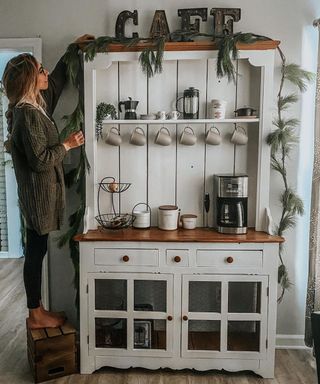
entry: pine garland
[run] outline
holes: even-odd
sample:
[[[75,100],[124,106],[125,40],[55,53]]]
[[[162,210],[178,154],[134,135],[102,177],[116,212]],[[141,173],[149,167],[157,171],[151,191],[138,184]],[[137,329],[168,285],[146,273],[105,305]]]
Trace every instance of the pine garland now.
[[[283,112],[297,102],[299,97],[295,94],[282,95],[283,87],[286,80],[292,83],[302,92],[306,90],[308,82],[314,78],[313,74],[303,70],[296,64],[286,64],[285,56],[278,46],[278,50],[282,63],[280,85],[277,100],[277,116],[273,123],[275,130],[267,137],[267,142],[271,147],[271,168],[281,175],[284,186],[284,190],[280,197],[282,208],[281,218],[275,230],[275,234],[282,236],[286,230],[294,227],[296,223],[296,216],[304,214],[303,203],[301,199],[289,185],[287,178],[286,163],[292,148],[298,141],[295,131],[300,121],[294,118],[288,119],[283,118]],[[102,36],[86,44],[82,50],[86,61],[92,61],[98,52],[108,52],[108,48],[111,43],[121,43],[129,47],[136,45],[139,41],[151,42],[150,46],[145,48],[140,54],[139,59],[143,72],[149,77],[162,72],[162,66],[165,38],[161,37],[152,40],[145,38],[136,38],[120,40],[114,37]],[[70,252],[75,271],[75,286],[78,287],[79,277],[79,252],[78,245],[72,238],[78,233],[85,210],[85,172],[90,168],[83,148],[81,148],[80,160],[78,166],[66,175],[66,185],[70,187],[77,182],[76,192],[80,195],[80,208],[69,217],[69,230],[59,238],[59,246],[69,243]],[[249,33],[238,33],[231,35],[227,35],[218,40],[217,77],[227,77],[229,81],[235,81],[235,68],[232,61],[238,58],[238,43],[250,44],[262,40],[273,40],[268,37]],[[69,45],[64,60],[67,65],[67,72],[71,83],[79,89],[79,100],[76,108],[72,114],[64,117],[66,125],[61,134],[64,138],[73,132],[81,129],[83,122],[83,103],[79,84],[82,73],[78,45],[73,43]],[[283,260],[283,245],[280,245],[279,250],[280,265],[278,271],[278,281],[282,289],[279,301],[283,298],[285,290],[289,288],[291,284],[286,267]],[[175,31],[170,36],[171,41],[184,41],[199,36],[209,36],[204,34],[181,31]],[[77,294],[77,304],[79,299]]]
[[[299,140],[295,132],[300,123],[298,119],[294,118],[286,119],[283,114],[288,108],[298,101],[298,95],[294,93],[283,96],[283,88],[286,81],[296,86],[300,92],[304,92],[307,88],[307,84],[314,79],[314,74],[304,70],[295,64],[286,64],[286,59],[279,46],[278,49],[282,63],[280,84],[277,99],[277,116],[273,122],[275,130],[268,135],[267,142],[271,148],[271,165],[272,169],[279,173],[283,181],[284,190],[280,197],[282,209],[281,217],[279,223],[276,228],[275,233],[280,236],[283,236],[284,232],[295,227],[296,223],[297,215],[304,215],[304,208],[303,201],[289,185],[287,177],[286,163],[293,147]],[[287,268],[284,263],[283,256],[284,248],[282,243],[279,248],[279,255],[280,265],[278,269],[278,281],[282,290],[280,295],[277,301],[281,302],[287,289],[289,289],[292,284],[290,280]]]
[[[285,111],[298,101],[298,95],[293,93],[285,96],[282,94],[284,85],[287,80],[298,88],[300,92],[306,91],[308,83],[314,79],[314,74],[304,70],[295,64],[286,64],[286,59],[281,49],[277,47],[278,52],[282,63],[281,68],[281,76],[279,89],[277,97],[277,116],[273,122],[275,130],[267,136],[267,142],[271,148],[271,165],[272,169],[279,173],[283,181],[284,190],[280,196],[280,201],[282,208],[282,212],[279,222],[274,231],[275,235],[283,236],[284,232],[295,227],[296,223],[297,215],[303,215],[304,211],[303,203],[301,199],[289,185],[287,177],[286,163],[293,147],[299,140],[295,132],[300,123],[299,119],[293,118],[284,118],[283,113]],[[273,40],[268,37],[249,33],[244,34],[239,33],[231,36],[226,36],[220,40],[217,64],[217,73],[218,77],[227,76],[229,81],[235,81],[235,69],[231,59],[238,59],[236,43],[252,43],[258,40]],[[279,247],[279,258],[280,264],[278,270],[278,282],[281,287],[281,293],[277,301],[281,302],[287,289],[292,285],[283,258],[284,247],[281,243]]]

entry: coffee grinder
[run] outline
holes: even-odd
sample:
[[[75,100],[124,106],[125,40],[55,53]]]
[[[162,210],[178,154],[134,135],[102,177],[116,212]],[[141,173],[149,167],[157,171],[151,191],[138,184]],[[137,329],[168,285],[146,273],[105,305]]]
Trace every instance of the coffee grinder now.
[[[216,225],[218,232],[228,234],[243,234],[247,233],[247,216],[248,194],[248,175],[214,175],[214,189],[215,199],[214,197],[215,207],[214,212]]]

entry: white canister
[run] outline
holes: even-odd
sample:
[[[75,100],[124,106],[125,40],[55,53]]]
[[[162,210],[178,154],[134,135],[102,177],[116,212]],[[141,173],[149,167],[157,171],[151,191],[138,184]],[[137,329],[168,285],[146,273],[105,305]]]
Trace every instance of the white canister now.
[[[158,208],[158,225],[159,229],[166,230],[175,230],[178,228],[179,214],[180,211],[177,206],[173,205],[163,205]]]
[[[182,224],[182,227],[185,229],[195,229],[196,227],[197,219],[197,215],[191,214],[183,214],[185,215],[181,215],[180,219]]]
[[[212,101],[211,99],[212,116],[210,116],[214,119],[224,119],[225,117],[226,111],[227,101],[218,99],[213,99]]]
[[[151,210],[149,205],[145,203],[138,203],[133,207],[132,214],[134,219],[132,225],[135,228],[145,229],[146,228],[150,228],[151,222]],[[143,205],[147,207],[147,210],[138,210],[135,208],[139,206],[139,205]]]

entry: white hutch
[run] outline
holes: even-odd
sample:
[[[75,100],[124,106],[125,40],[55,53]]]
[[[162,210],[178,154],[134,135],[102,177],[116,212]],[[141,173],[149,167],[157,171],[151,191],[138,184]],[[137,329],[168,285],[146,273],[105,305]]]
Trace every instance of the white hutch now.
[[[85,233],[76,237],[80,244],[80,295],[81,373],[90,373],[106,365],[119,368],[142,367],[153,369],[167,367],[175,369],[192,368],[200,370],[221,369],[232,371],[251,370],[265,377],[274,377],[278,245],[284,239],[266,234],[265,212],[269,205],[270,150],[264,141],[272,126],[274,52],[278,42],[270,41],[241,46],[236,64],[237,80],[235,84],[216,77],[217,51],[212,41],[181,43],[166,43],[162,73],[149,79],[142,73],[138,59],[141,45],[129,49],[113,44],[109,53],[99,53],[93,62],[84,64],[86,149],[91,168],[86,180],[86,202]],[[143,114],[174,110],[177,97],[190,85],[200,90],[200,115],[198,120],[121,120],[104,120],[103,137],[112,126],[120,129],[122,143],[118,148],[95,138],[95,112],[97,104],[102,101],[116,105],[129,97],[140,102],[136,113]],[[249,177],[249,192],[248,209],[250,230],[247,235],[220,235],[212,227],[213,174],[232,173],[246,173]],[[143,230],[128,228],[114,231],[100,229],[96,220],[98,199],[98,183],[106,176],[114,177],[117,182],[131,183],[130,188],[115,199],[117,211],[129,213],[138,202],[148,203],[152,211],[152,228]],[[197,230],[160,231],[157,227],[157,207],[164,204],[176,204],[183,213],[195,213],[198,217]],[[211,120],[210,99],[227,99],[227,115],[225,120]],[[236,146],[229,142],[233,129],[239,125],[245,128],[249,138],[248,145]],[[204,139],[206,131],[214,125],[221,131],[222,143],[218,146],[207,145]],[[198,139],[194,146],[184,146],[179,143],[179,137],[186,126],[192,127]],[[164,147],[154,143],[156,133],[163,125],[168,129],[173,139],[171,145]],[[138,126],[143,129],[147,137],[146,146],[136,146],[129,143],[131,132]],[[248,105],[258,110],[257,118],[234,118],[234,109]],[[99,203],[101,212],[111,212],[111,194],[101,193]],[[211,196],[211,208],[207,217],[202,203],[205,192]]]

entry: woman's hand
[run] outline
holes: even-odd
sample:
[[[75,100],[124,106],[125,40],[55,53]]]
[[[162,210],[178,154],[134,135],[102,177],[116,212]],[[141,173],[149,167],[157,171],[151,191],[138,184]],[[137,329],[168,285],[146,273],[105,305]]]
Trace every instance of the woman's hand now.
[[[94,36],[90,34],[84,34],[76,39],[74,43],[78,45],[80,47],[78,48],[83,48],[86,44],[94,40],[95,40],[95,36]]]
[[[84,144],[84,137],[82,131],[72,133],[63,143],[64,148],[65,146],[66,151],[68,151],[71,149],[76,148]]]

